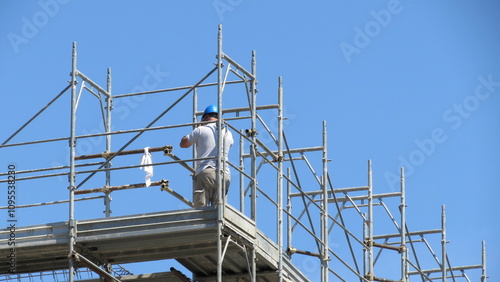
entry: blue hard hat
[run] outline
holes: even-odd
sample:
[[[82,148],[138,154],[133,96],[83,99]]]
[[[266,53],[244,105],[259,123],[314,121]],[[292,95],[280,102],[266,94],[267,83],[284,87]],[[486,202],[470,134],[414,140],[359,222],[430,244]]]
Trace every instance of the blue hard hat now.
[[[217,105],[214,104],[207,106],[204,112],[204,114],[217,113],[218,115],[218,109]]]

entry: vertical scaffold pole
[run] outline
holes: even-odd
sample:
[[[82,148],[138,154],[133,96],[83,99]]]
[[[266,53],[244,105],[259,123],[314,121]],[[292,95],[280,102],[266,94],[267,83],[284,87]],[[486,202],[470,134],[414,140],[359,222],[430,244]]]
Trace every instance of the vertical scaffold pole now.
[[[197,122],[197,116],[196,116],[198,101],[198,92],[196,87],[193,92],[193,97],[192,114],[193,112],[192,118],[192,122],[195,123]],[[196,158],[196,155],[193,156]],[[193,128],[195,127],[194,125]]]
[[[239,173],[240,193],[240,212],[244,214],[245,206],[245,184],[244,186],[245,176],[241,173]],[[240,143],[239,141],[240,146],[239,151],[240,149],[240,167],[239,167],[241,171],[244,171],[244,167],[245,169],[243,154],[244,156],[244,138],[243,136],[244,132],[242,129],[240,132]]]
[[[363,249],[363,273],[365,276],[366,278],[368,271],[368,263],[369,265],[368,258],[368,246],[365,246]],[[368,239],[368,232],[366,216],[367,216],[366,213],[363,213],[362,215],[365,220],[363,222],[363,238],[365,238],[365,242],[367,237]]]
[[[257,188],[257,173],[256,158],[257,154],[256,136],[257,135],[256,128],[256,64],[255,51],[252,51],[252,62],[251,60],[252,73],[254,77],[251,82],[251,103],[250,107],[251,111],[251,129],[250,131],[252,143],[251,146],[251,175],[252,179],[251,198],[251,219],[256,222],[257,218],[256,208]]]
[[[112,89],[111,85],[111,70],[112,69],[108,68],[107,77],[107,91],[109,95],[106,99],[106,113],[105,130],[106,134],[111,132],[111,113],[113,106],[112,104],[113,102],[111,94]],[[111,214],[111,197],[109,193],[107,193],[104,199],[105,203],[105,216],[110,218]],[[106,137],[106,151],[111,153],[111,136],[109,133]],[[106,170],[106,185],[107,187],[111,186],[111,170]],[[111,168],[111,162],[107,162],[104,168]]]
[[[401,223],[400,229],[401,237],[401,281],[404,282],[408,281],[408,270],[406,240],[406,211],[405,188],[405,183],[404,166],[401,169],[401,201],[400,205]]]
[[[283,96],[282,79],[281,75],[278,79],[278,143],[278,176],[277,190],[278,204],[278,229],[277,227],[279,257],[278,264],[279,278],[279,282],[283,282],[283,148],[282,144],[283,126]]]
[[[442,260],[441,264],[442,274],[442,281],[446,281],[447,279],[447,258],[446,260],[447,255],[446,244],[447,244],[446,237],[446,220],[445,205],[442,205],[442,242],[441,240],[442,248]]]
[[[256,76],[256,53],[254,49],[252,52],[252,59],[251,63],[252,71],[253,78],[251,82],[252,83],[251,90],[252,95],[251,116],[251,127],[252,125],[251,133],[252,144],[251,157],[251,170],[252,168],[251,175],[253,180],[252,183],[252,196],[251,200],[252,204],[252,218],[257,225],[257,212],[256,214],[257,206],[257,167],[256,163],[257,151],[257,140],[256,117],[256,110],[257,104],[256,100],[257,96],[256,83],[257,85]],[[256,281],[256,252],[255,247],[252,250],[252,282]]]
[[[481,282],[485,282],[487,281],[486,264],[486,242],[484,241],[482,241],[482,271]]]
[[[291,216],[292,212],[291,193],[291,185],[290,181],[287,181],[287,250],[289,250],[292,245],[292,223]],[[287,169],[287,179],[290,179],[291,175],[291,171],[289,167]]]
[[[198,97],[198,92],[196,87],[193,92],[193,96],[192,115],[192,122],[195,123],[198,121],[197,118],[196,111],[197,113]],[[198,158],[197,151],[197,144],[193,144],[192,149],[192,154],[194,159]],[[192,178],[193,178],[192,185],[192,191],[196,190],[195,189],[195,183],[194,181],[195,173],[193,173]],[[196,171],[196,162],[193,162],[193,167]],[[194,130],[197,126],[193,124],[192,129]],[[194,198],[194,191],[193,193],[193,200]]]
[[[328,234],[328,193],[327,178],[328,172],[327,165],[328,161],[327,152],[327,134],[326,121],[323,121],[323,166],[322,189],[323,194],[322,205],[322,225],[321,238],[323,242],[321,267],[322,273],[322,282],[328,282],[329,255]]]
[[[251,163],[252,188],[251,203],[250,211],[252,220],[253,220],[257,226],[257,118],[257,82],[256,78],[257,72],[257,66],[255,56],[255,51],[252,51],[252,73],[253,77],[251,81],[252,85],[250,90],[252,95],[250,109],[251,115],[252,127],[250,130],[250,136],[252,143],[250,147]],[[257,265],[256,267],[257,259],[257,255],[254,247],[252,250],[252,259],[251,263],[252,267],[251,271],[252,275],[252,280],[256,282],[257,276]]]
[[[222,71],[222,25],[219,25],[218,28],[218,72],[218,101],[219,117],[217,122],[218,134],[218,142],[217,167],[217,173],[216,177],[219,200],[217,205],[218,217],[217,240],[217,281],[222,282],[222,264],[223,260],[222,253],[222,236],[223,205],[223,199],[221,175],[221,171],[223,171],[221,167],[222,137],[222,86],[223,88]]]
[[[368,249],[368,272],[366,278],[370,281],[374,281],[374,274],[373,251],[373,197],[372,174],[372,163],[370,159],[368,162],[368,211],[367,228],[368,236],[366,244]]]
[[[74,218],[74,201],[75,179],[76,176],[75,171],[75,163],[76,129],[76,104],[77,100],[76,89],[76,77],[77,73],[76,63],[77,61],[76,42],[73,42],[72,55],[72,63],[71,82],[72,86],[71,93],[71,103],[70,138],[69,142],[70,152],[69,190],[69,218],[68,225],[69,247],[69,252],[68,256],[69,260],[69,281],[74,282],[74,267],[72,257],[73,256],[76,233],[76,224]]]

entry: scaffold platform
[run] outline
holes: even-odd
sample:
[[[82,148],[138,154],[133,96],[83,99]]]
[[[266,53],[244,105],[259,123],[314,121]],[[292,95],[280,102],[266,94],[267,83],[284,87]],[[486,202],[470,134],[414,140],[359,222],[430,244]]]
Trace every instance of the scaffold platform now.
[[[77,235],[74,258],[77,262],[82,256],[97,265],[104,264],[120,264],[169,259],[175,259],[193,273],[199,281],[215,281],[217,277],[217,209],[210,207],[205,208],[179,210],[77,221]],[[250,281],[248,272],[252,249],[255,248],[257,281],[278,281],[278,246],[257,229],[254,222],[231,206],[226,204],[224,211],[223,241],[226,249],[222,267],[224,275],[240,281]],[[22,273],[66,269],[68,264],[68,221],[44,224],[16,228],[16,271]],[[291,281],[310,281],[285,257],[284,271]],[[0,231],[0,256],[5,257],[9,255],[10,248],[7,243],[10,235],[9,231]],[[0,264],[0,274],[8,274],[9,269],[7,264]]]

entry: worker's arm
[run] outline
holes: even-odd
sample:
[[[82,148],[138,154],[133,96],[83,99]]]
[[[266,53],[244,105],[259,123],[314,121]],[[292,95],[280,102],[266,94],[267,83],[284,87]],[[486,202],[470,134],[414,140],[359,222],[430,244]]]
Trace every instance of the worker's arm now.
[[[192,145],[188,140],[186,136],[185,136],[181,139],[180,146],[182,148],[187,148],[191,146]]]

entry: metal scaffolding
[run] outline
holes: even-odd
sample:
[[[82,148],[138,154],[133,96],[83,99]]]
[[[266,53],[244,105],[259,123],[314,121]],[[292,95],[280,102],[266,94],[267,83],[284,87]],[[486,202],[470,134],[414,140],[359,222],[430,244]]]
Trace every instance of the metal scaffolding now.
[[[16,274],[7,263],[0,266],[0,281],[30,281],[35,277],[52,281],[74,281],[82,278],[81,273],[93,273],[107,281],[143,280],[148,281],[234,281],[409,281],[412,276],[423,281],[469,279],[466,270],[481,269],[481,281],[486,281],[486,247],[483,241],[481,264],[452,267],[447,251],[445,206],[442,207],[441,228],[422,231],[410,231],[406,219],[406,200],[404,169],[401,169],[400,191],[380,194],[374,192],[371,160],[368,164],[367,185],[358,187],[334,188],[328,169],[327,122],[322,125],[322,145],[314,147],[290,148],[284,129],[283,79],[278,77],[277,104],[259,105],[257,99],[256,53],[252,51],[251,68],[247,70],[222,50],[222,26],[218,27],[217,63],[194,85],[116,95],[112,94],[111,69],[107,70],[107,86],[101,87],[77,68],[77,45],[73,42],[71,79],[68,85],[38,113],[0,145],[0,150],[68,141],[69,147],[69,165],[16,171],[16,181],[39,181],[43,178],[68,177],[68,199],[35,204],[16,205],[15,209],[68,203],[68,221],[16,228]],[[239,164],[218,156],[217,191],[222,194],[222,168],[225,162],[234,170],[233,182],[239,187],[231,192],[239,194],[239,203],[228,203],[222,197],[215,207],[193,209],[189,194],[171,188],[169,180],[153,181],[151,187],[158,186],[185,205],[186,209],[136,215],[112,216],[112,193],[124,190],[146,188],[145,183],[112,185],[111,176],[115,171],[135,169],[146,165],[113,166],[111,161],[125,155],[142,154],[142,149],[129,149],[140,136],[152,132],[199,126],[198,90],[217,87],[216,103],[224,116],[218,119],[218,152],[223,150],[223,127],[239,136]],[[112,109],[115,100],[140,95],[164,94],[169,92],[180,93],[179,97],[143,128],[112,131]],[[70,136],[9,144],[12,139],[69,89],[71,97]],[[77,136],[77,109],[83,90],[98,98],[104,124],[104,132]],[[144,274],[139,277],[125,270],[120,264],[152,261],[174,258],[192,274],[191,279],[174,269],[167,273]],[[194,174],[193,161],[200,160],[193,151],[192,159],[181,159],[173,153],[173,145],[157,145],[148,152],[161,152],[172,160],[150,164],[155,167],[180,166]],[[192,121],[184,124],[157,125],[158,121],[183,101],[192,98]],[[75,217],[75,202],[104,199],[104,218],[80,220]],[[75,149],[78,141],[94,137],[105,137],[104,151],[78,156]],[[374,227],[378,207],[395,228],[393,233],[375,235]],[[238,92],[244,94],[237,107],[228,107],[224,104],[227,86],[242,86]],[[8,246],[10,230],[1,230],[0,235],[0,256],[8,257],[12,249]],[[318,261],[318,269],[307,275],[299,264],[306,258]],[[277,128],[274,132],[262,117],[262,112],[276,113]],[[117,151],[111,145],[113,135],[131,135]],[[95,175],[105,175],[102,187],[87,187]],[[441,235],[440,252],[435,252],[428,237]],[[432,267],[421,261],[422,246],[436,264]],[[7,173],[0,173],[2,186],[9,181]],[[387,252],[393,252],[399,258],[385,261]],[[389,271],[392,277],[379,277],[377,270],[383,268],[383,276]],[[96,194],[100,196],[76,198],[84,194]],[[390,212],[394,205],[399,215]],[[77,176],[83,176],[83,180],[77,182]],[[272,141],[264,142],[262,136]]]

